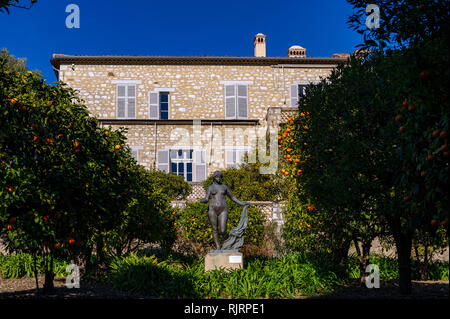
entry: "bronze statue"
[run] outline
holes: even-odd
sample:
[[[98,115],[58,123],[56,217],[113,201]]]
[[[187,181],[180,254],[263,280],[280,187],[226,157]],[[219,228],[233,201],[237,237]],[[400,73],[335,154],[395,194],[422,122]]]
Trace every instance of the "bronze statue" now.
[[[223,174],[219,171],[213,172],[213,184],[208,187],[205,198],[199,201],[206,204],[211,196],[211,200],[208,209],[208,215],[212,228],[212,235],[217,250],[233,250],[237,250],[242,246],[244,238],[243,235],[243,231],[247,226],[248,220],[247,209],[250,204],[238,200],[231,192],[228,186],[222,184]],[[230,234],[227,233],[227,226],[228,212],[226,202],[226,196],[236,203],[244,207],[241,216],[239,224],[236,228],[230,231]],[[223,237],[224,243],[221,249],[220,246],[219,234]]]

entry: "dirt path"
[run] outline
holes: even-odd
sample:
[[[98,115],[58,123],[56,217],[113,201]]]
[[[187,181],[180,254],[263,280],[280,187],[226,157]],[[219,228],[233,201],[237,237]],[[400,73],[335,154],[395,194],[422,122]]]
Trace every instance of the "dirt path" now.
[[[0,279],[0,299],[155,299],[137,293],[123,292],[115,289],[108,285],[82,283],[80,288],[67,289],[65,285],[65,278],[56,278],[54,282],[55,286],[55,291],[51,294],[35,293],[35,282],[34,278],[25,277],[18,279]],[[332,294],[323,296],[309,297],[298,296],[299,299],[311,298],[316,299],[328,298],[349,299],[371,299],[375,298],[388,299],[449,299],[449,281],[413,281],[413,288],[411,296],[404,296],[400,295],[398,287],[398,281],[395,280],[381,281],[379,289],[370,289],[359,286],[359,280],[354,280],[348,284],[340,287]],[[43,287],[43,275],[39,278],[39,286]]]
[[[36,293],[36,286],[34,278],[26,277],[18,279],[0,279],[0,299],[6,298],[23,299],[77,299],[77,298],[88,299],[152,299],[150,298],[136,293],[124,292],[117,290],[108,285],[100,284],[81,283],[79,288],[74,288],[70,289],[66,287],[66,282],[65,278],[55,278],[54,282],[55,290],[54,292],[50,294]],[[44,281],[44,276],[38,277],[39,287],[42,288]]]

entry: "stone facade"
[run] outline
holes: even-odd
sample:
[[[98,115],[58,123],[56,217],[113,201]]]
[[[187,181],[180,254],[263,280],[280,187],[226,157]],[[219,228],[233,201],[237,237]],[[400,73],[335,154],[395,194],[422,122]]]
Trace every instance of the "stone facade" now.
[[[227,160],[227,153],[231,159],[234,150],[235,157],[254,147],[257,136],[265,135],[269,126],[276,130],[287,114],[293,114],[290,97],[291,85],[316,82],[327,76],[338,63],[344,63],[347,59],[339,58],[287,58],[245,57],[241,58],[223,57],[157,57],[79,56],[55,55],[51,61],[57,72],[58,78],[76,90],[93,116],[97,117],[102,125],[111,129],[126,128],[128,141],[139,163],[148,168],[154,167],[168,171],[172,168],[172,158],[167,162],[167,155],[170,150],[183,149],[193,150],[191,180],[199,182],[215,170],[226,168],[228,163],[237,159]],[[244,96],[246,111],[243,117],[231,118],[226,116],[226,86],[233,84],[245,87]],[[119,89],[120,85],[132,85],[133,96],[131,104],[135,109],[132,117],[118,117]],[[151,118],[151,93],[168,92],[168,119]],[[238,93],[235,98],[240,104],[242,99]],[[242,87],[235,86],[236,93]]]

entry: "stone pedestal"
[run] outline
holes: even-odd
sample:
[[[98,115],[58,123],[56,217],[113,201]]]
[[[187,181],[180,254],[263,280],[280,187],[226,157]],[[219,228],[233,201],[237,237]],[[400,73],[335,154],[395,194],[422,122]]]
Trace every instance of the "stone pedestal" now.
[[[205,271],[208,271],[221,268],[225,270],[239,269],[243,268],[243,254],[237,251],[210,251],[205,257]]]

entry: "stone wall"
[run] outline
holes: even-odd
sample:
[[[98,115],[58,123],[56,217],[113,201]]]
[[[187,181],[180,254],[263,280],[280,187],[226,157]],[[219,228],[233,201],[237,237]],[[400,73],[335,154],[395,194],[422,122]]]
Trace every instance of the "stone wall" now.
[[[173,89],[169,96],[169,119],[224,119],[224,81],[243,81],[248,83],[248,103],[249,119],[264,119],[268,108],[290,106],[290,84],[300,81],[317,81],[330,73],[332,67],[317,67],[287,68],[283,69],[265,65],[74,65],[73,69],[68,65],[60,65],[60,79],[79,92],[79,96],[84,99],[88,108],[93,115],[101,119],[116,119],[116,83],[122,81],[137,81],[136,119],[149,119],[149,92],[162,88]]]

